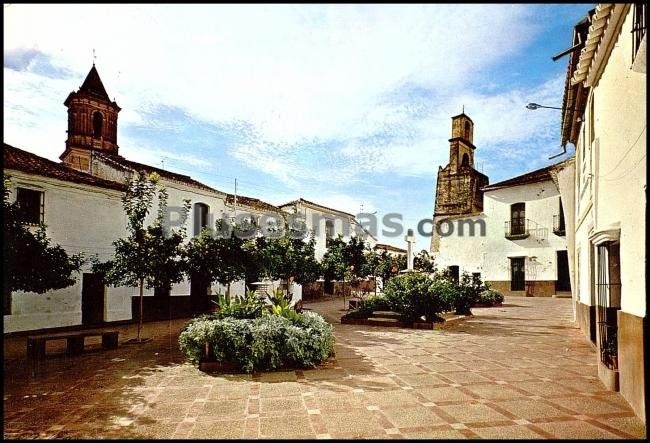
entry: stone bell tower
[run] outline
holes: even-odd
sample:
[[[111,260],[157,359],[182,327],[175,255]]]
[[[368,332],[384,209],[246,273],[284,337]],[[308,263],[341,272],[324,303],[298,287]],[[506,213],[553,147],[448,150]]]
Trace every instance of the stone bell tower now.
[[[450,146],[449,163],[444,168],[440,166],[438,171],[434,213],[433,219],[435,227],[436,222],[442,219],[459,216],[479,214],[483,208],[483,193],[480,189],[490,183],[487,176],[474,169],[474,152],[476,148],[473,144],[473,138],[474,124],[470,117],[463,113],[452,117],[452,136],[449,140]],[[439,238],[434,227],[431,245],[431,252],[438,252]]]
[[[119,148],[117,144],[117,122],[118,114],[121,109],[115,101],[111,101],[105,89],[94,64],[77,92],[71,92],[64,103],[68,110],[68,124],[66,148],[60,159],[67,165],[75,169],[86,172],[90,172],[91,156],[93,151],[99,151],[106,154],[117,155]]]

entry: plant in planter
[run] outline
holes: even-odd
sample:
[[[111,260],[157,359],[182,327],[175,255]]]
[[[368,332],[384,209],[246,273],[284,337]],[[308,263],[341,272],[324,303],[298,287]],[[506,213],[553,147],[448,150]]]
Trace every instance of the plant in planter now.
[[[448,283],[437,282],[425,274],[413,272],[394,277],[389,281],[384,290],[384,295],[391,310],[400,314],[401,321],[412,322],[420,322],[423,316],[427,322],[441,321],[439,314],[449,309],[450,302],[449,298],[452,290]]]
[[[471,311],[471,307],[479,301],[481,292],[483,292],[486,288],[479,276],[472,276],[464,272],[461,277],[460,281],[456,286],[457,290],[457,294],[454,301],[455,314],[462,315],[472,315]]]
[[[282,367],[313,367],[328,358],[333,351],[334,339],[332,327],[318,313],[306,312],[293,319],[278,315],[266,315],[253,319],[237,319],[229,317],[218,319],[212,319],[205,316],[194,319],[189,322],[179,336],[179,345],[190,361],[195,363],[211,361],[232,365],[244,372],[274,369]]]
[[[236,296],[232,297],[228,294],[218,294],[217,299],[215,302],[218,306],[217,318],[224,318],[229,317],[241,319],[252,319],[261,317],[266,304],[252,291],[247,290],[244,296]]]
[[[504,296],[499,292],[495,290],[491,289],[486,289],[479,294],[478,304],[485,306],[493,306],[500,305],[504,300]]]

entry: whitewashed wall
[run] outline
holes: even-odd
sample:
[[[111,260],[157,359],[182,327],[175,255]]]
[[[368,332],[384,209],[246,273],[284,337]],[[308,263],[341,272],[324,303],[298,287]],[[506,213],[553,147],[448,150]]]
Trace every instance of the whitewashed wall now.
[[[338,214],[332,211],[322,210],[299,203],[298,203],[284,208],[288,214],[293,214],[295,209],[299,215],[304,216],[308,231],[315,231],[315,255],[317,260],[321,260],[327,250],[326,245],[326,230],[325,226],[327,218],[334,221],[334,237],[342,235],[344,241],[349,241],[351,236],[355,234],[355,229],[361,229],[356,221],[352,216],[342,214]],[[376,243],[376,239],[368,235],[364,239],[371,249]],[[321,217],[317,226],[315,223],[316,217]],[[347,229],[344,225],[347,224]]]
[[[556,250],[566,250],[566,239],[552,233],[554,215],[559,213],[559,192],[551,180],[542,182],[516,186],[484,192],[484,211],[481,215],[453,220],[454,228],[454,235],[441,237],[439,251],[434,254],[439,270],[455,264],[460,267],[460,272],[480,272],[483,280],[496,281],[510,281],[510,261],[508,257],[527,256],[526,264],[526,279],[538,281],[557,279],[557,265]],[[510,220],[510,205],[520,202],[526,202],[526,218],[536,223],[530,225],[530,237],[522,240],[508,240],[505,236],[505,222]],[[481,238],[479,226],[475,226],[476,235],[472,237],[468,235],[469,230],[465,227],[465,235],[460,237],[458,228],[459,222],[484,220],[486,227],[486,236]]]
[[[566,250],[566,238],[553,234],[553,216],[559,214],[559,192],[551,180],[495,190],[486,192],[484,198],[484,210],[490,221],[487,225],[488,238],[490,239],[485,260],[485,278],[489,280],[510,280],[510,261],[507,257],[526,256],[526,280],[536,281],[557,280],[557,263],[556,250]],[[504,223],[510,220],[511,204],[525,202],[525,217],[531,220],[529,226],[530,236],[522,240],[509,240],[505,238]]]
[[[581,251],[581,263],[580,300],[585,304],[588,300],[588,275],[581,271],[589,264],[583,251],[589,247],[588,237],[590,230],[595,233],[618,227],[620,231],[621,305],[622,311],[641,317],[646,315],[646,281],[645,272],[646,250],[646,235],[645,231],[647,139],[646,74],[632,71],[632,37],[633,13],[628,13],[598,83],[592,87],[583,126],[576,150],[576,177],[579,173],[578,168],[585,164],[586,173],[577,180],[576,194],[588,194],[581,198],[576,209],[578,219],[593,205],[592,221],[587,216],[576,234],[576,245]],[[591,140],[589,128],[593,118],[594,136]],[[591,189],[583,190],[584,182],[591,182]],[[590,104],[593,99],[593,116]],[[585,144],[585,156],[581,154]]]
[[[95,254],[104,261],[112,256],[112,241],[126,234],[126,220],[120,199],[122,193],[114,190],[77,184],[7,169],[6,174],[11,176],[13,184],[11,199],[15,200],[15,187],[24,187],[44,191],[44,217],[48,236],[54,244],[59,244],[70,253],[83,252],[87,258]],[[56,327],[81,324],[81,273],[79,273],[75,284],[67,288],[48,292],[44,294],[17,292],[12,293],[12,314],[4,316],[4,332]],[[105,313],[107,319],[117,319],[130,318],[131,308],[125,288],[119,289],[109,288]],[[82,271],[90,272],[90,265],[86,264]]]

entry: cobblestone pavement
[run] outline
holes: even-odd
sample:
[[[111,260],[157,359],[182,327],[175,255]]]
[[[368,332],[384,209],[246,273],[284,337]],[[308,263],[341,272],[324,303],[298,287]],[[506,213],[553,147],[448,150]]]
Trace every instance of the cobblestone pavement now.
[[[5,339],[4,438],[52,437],[57,438],[444,438],[643,438],[647,430],[620,395],[607,391],[597,378],[595,353],[571,322],[571,300],[562,299],[509,297],[503,307],[473,309],[475,316],[442,330],[431,331],[349,325],[340,325],[342,299],[305,305],[327,317],[336,326],[336,356],[317,369],[243,375],[208,375],[185,363],[175,340],[184,321],[158,322],[145,325],[145,335],[155,339],[145,345],[121,345],[117,350],[88,352],[79,357],[49,357],[36,377],[29,377],[24,360],[25,338]],[[134,326],[121,326],[120,341],[135,335]]]

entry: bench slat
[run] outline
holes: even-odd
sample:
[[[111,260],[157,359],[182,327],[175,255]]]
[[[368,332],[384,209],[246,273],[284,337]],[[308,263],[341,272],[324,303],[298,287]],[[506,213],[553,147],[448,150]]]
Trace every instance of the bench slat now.
[[[44,334],[32,336],[28,336],[28,340],[40,340],[61,339],[79,337],[95,336],[112,335],[118,334],[118,331],[75,331],[66,333],[66,332],[48,334]]]

